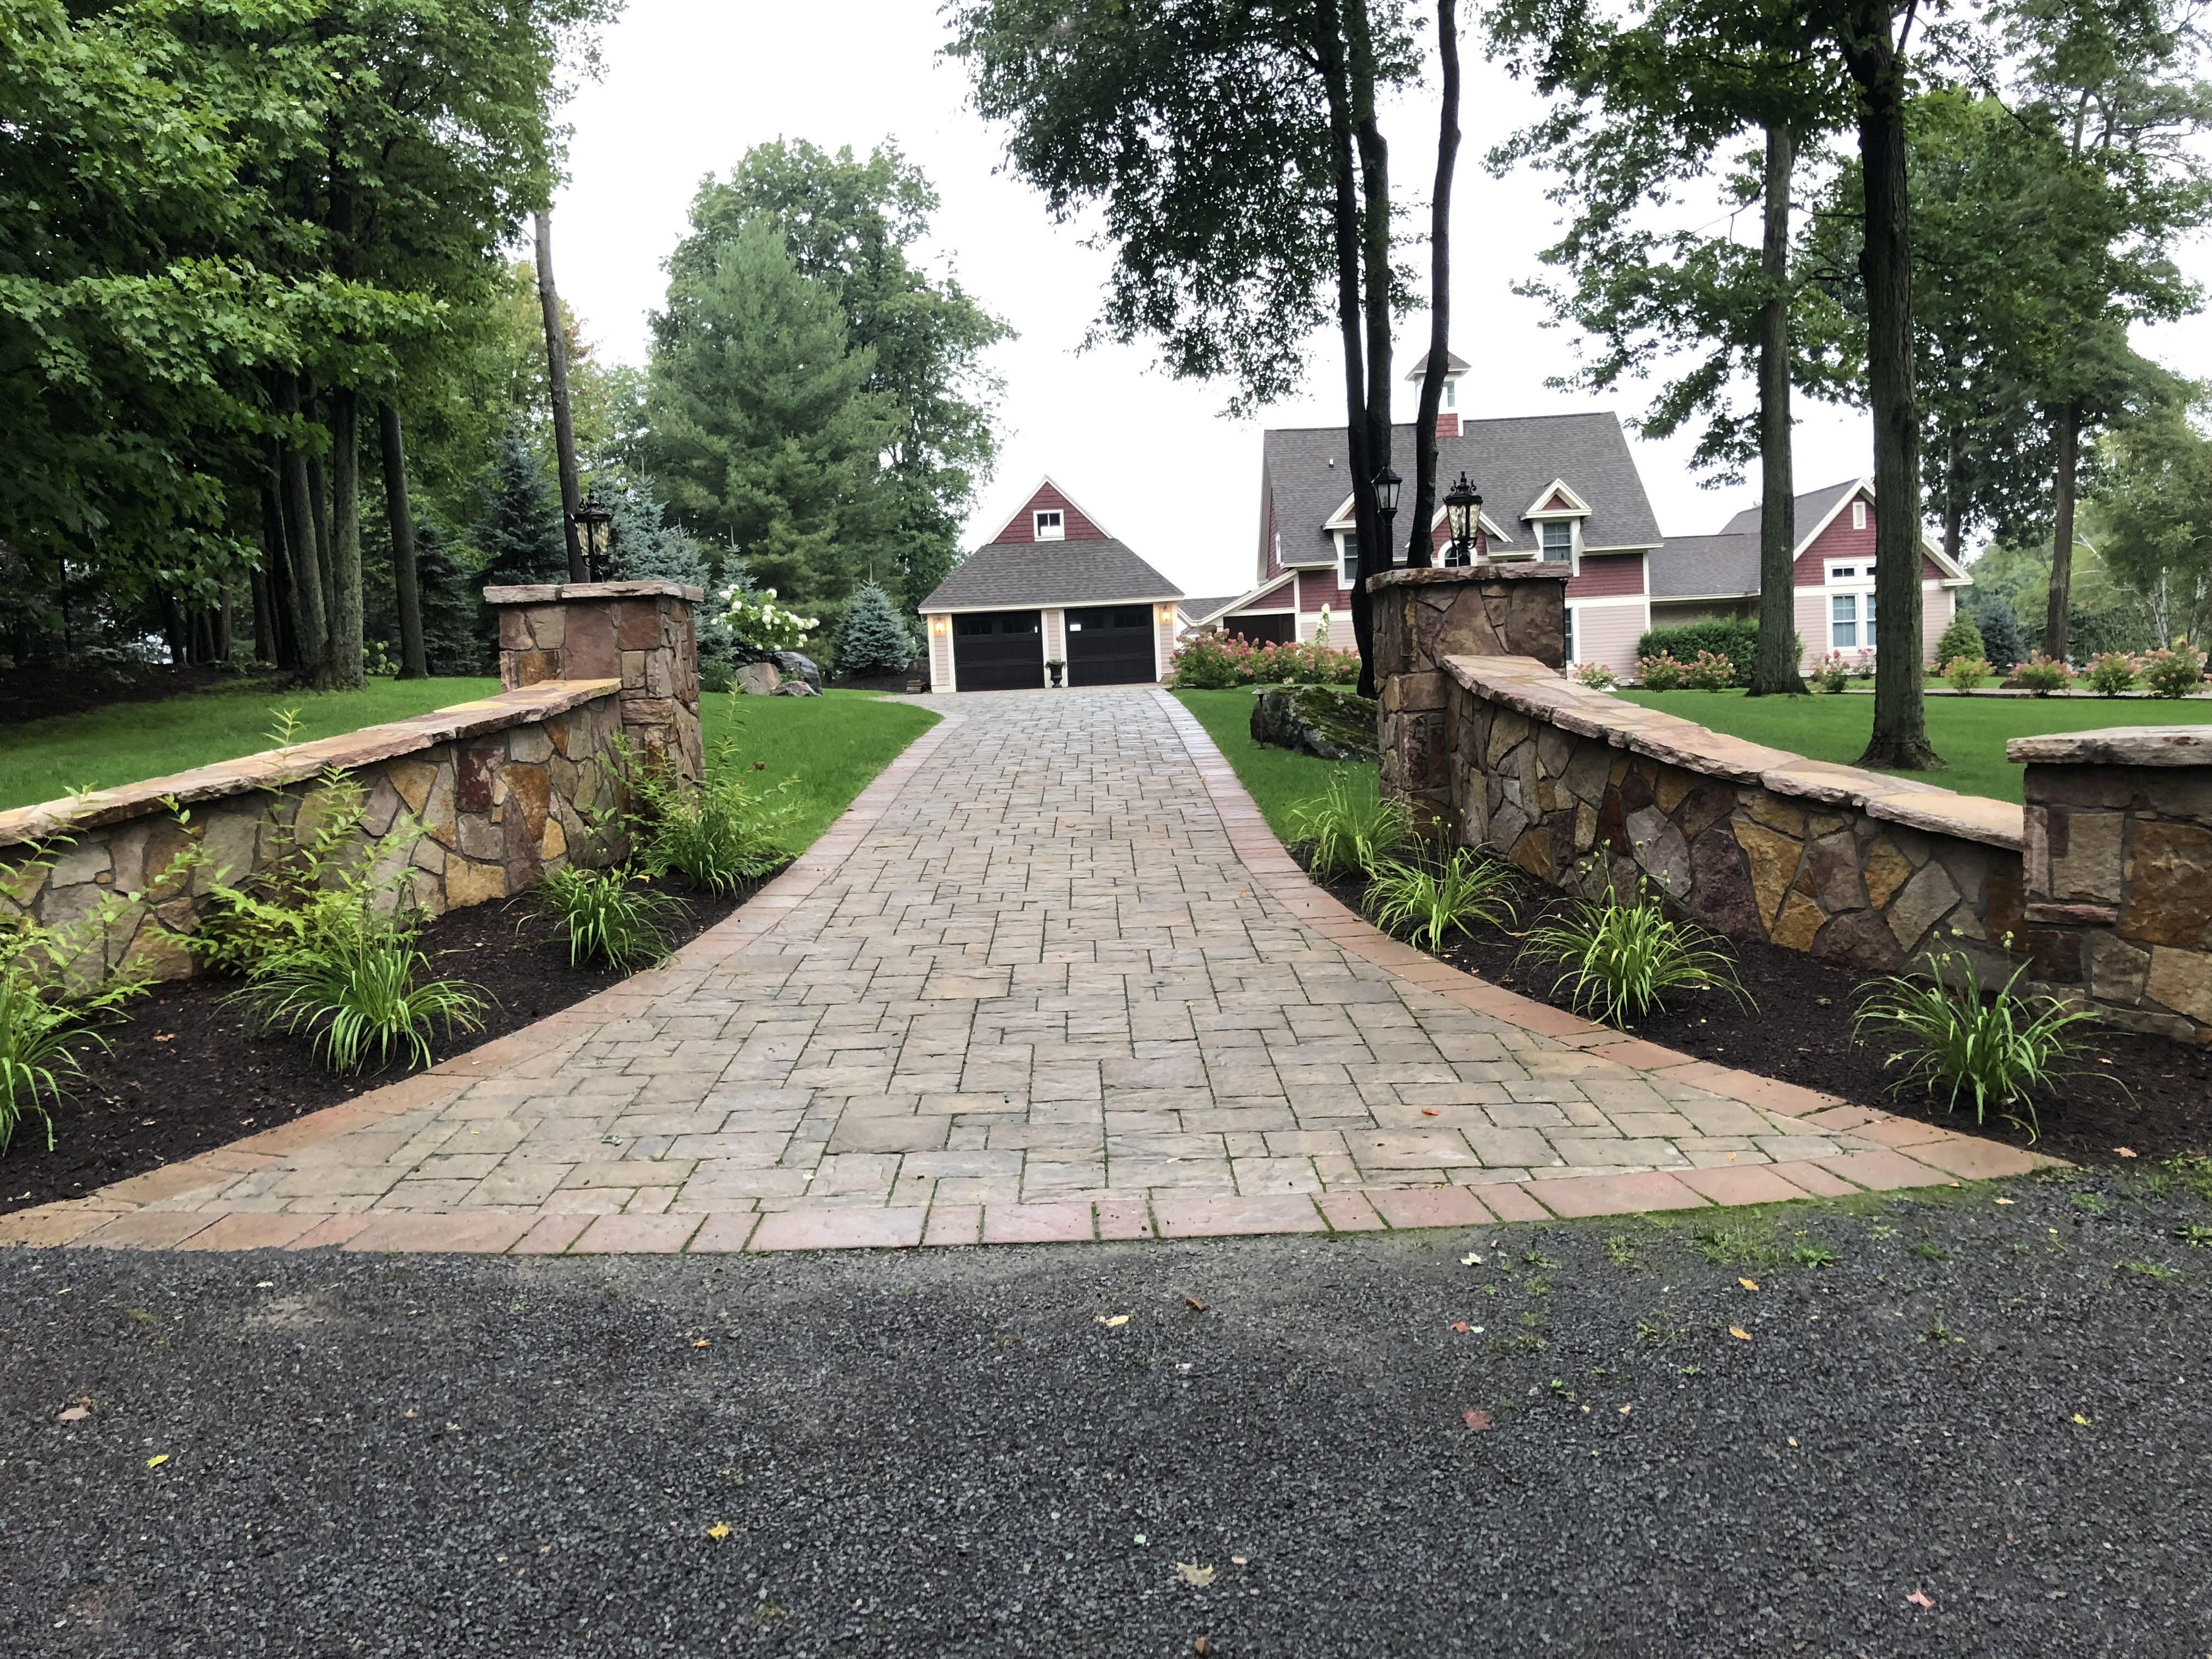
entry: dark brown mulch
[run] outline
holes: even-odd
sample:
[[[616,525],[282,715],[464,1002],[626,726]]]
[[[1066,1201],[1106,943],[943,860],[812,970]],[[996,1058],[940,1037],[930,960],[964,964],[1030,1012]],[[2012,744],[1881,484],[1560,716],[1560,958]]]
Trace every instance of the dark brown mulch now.
[[[305,1036],[257,1033],[247,1009],[226,1002],[237,981],[204,978],[165,985],[128,1008],[129,1019],[106,1029],[112,1052],[85,1054],[86,1077],[54,1112],[55,1149],[46,1151],[44,1126],[33,1117],[22,1124],[0,1164],[0,1212],[90,1193],[108,1183],[240,1139],[398,1079],[401,1068],[341,1079],[318,1063]],[[572,968],[554,924],[531,916],[526,898],[452,912],[426,927],[420,944],[439,975],[465,980],[496,999],[482,1030],[433,1041],[440,1060],[459,1054],[620,982],[624,975],[599,966]],[[687,942],[731,914],[757,887],[722,898],[678,888],[673,894],[682,908],[665,928],[674,944]]]
[[[1757,1005],[1745,1009],[1722,991],[1684,992],[1631,1028],[1634,1035],[1681,1052],[1830,1093],[1857,1103],[2024,1146],[2028,1133],[1996,1115],[1977,1127],[1970,1103],[1955,1114],[1924,1093],[1891,1091],[1896,1071],[1883,1069],[1890,1046],[1854,1044],[1850,1022],[1857,991],[1871,976],[1761,941],[1729,940],[1741,981]],[[2123,1164],[2123,1146],[2142,1160],[2212,1152],[2212,1049],[2100,1026],[2079,1028],[2086,1036],[2081,1076],[2034,1099],[2041,1129],[2036,1149],[2081,1164]],[[1486,929],[1477,936],[1457,935],[1443,955],[1451,965],[1536,1000],[1570,1008],[1567,995],[1551,992],[1553,974],[1538,962],[1518,963],[1521,940],[1501,932]],[[1531,882],[1516,896],[1522,928],[1531,927],[1567,901]],[[1340,880],[1328,886],[1341,902],[1359,909],[1361,884]]]
[[[273,673],[248,678],[210,665],[121,665],[110,666],[64,667],[34,664],[0,672],[0,727],[78,713],[116,703],[150,702],[220,686],[234,687],[249,684],[276,685],[284,677]]]

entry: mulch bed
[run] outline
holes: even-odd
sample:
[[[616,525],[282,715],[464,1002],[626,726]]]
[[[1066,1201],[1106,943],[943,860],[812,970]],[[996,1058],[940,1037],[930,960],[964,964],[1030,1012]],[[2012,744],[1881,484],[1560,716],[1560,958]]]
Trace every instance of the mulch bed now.
[[[248,1009],[227,1002],[238,981],[204,978],[166,984],[128,1007],[129,1018],[106,1029],[112,1052],[84,1054],[86,1074],[54,1111],[55,1150],[46,1151],[44,1126],[35,1117],[24,1121],[0,1164],[0,1212],[88,1194],[109,1183],[221,1146],[400,1079],[401,1067],[342,1079],[318,1063],[305,1036],[257,1033]],[[426,927],[419,941],[438,976],[464,979],[495,998],[481,1031],[433,1039],[435,1057],[447,1060],[620,983],[624,975],[601,966],[572,967],[555,924],[531,915],[528,898],[453,911]],[[758,888],[758,883],[724,897],[672,888],[681,909],[664,924],[672,944],[684,944],[727,916]]]
[[[284,677],[272,673],[249,678],[210,665],[125,665],[74,668],[35,665],[0,671],[0,727],[123,703],[155,701],[220,686],[234,687],[250,684],[277,685]]]
[[[1762,941],[1730,940],[1739,974],[1757,1006],[1745,1009],[1723,991],[1686,992],[1630,1028],[1633,1035],[1695,1056],[1827,1092],[1859,1104],[2022,1146],[2031,1144],[2027,1132],[1996,1115],[1977,1127],[1970,1103],[1956,1114],[1924,1093],[1891,1091],[1896,1073],[1883,1069],[1888,1048],[1854,1044],[1850,1023],[1857,991],[1871,976]],[[2212,1049],[2100,1026],[2078,1028],[2086,1036],[2081,1076],[2034,1100],[2042,1130],[2035,1148],[2077,1164],[2106,1164],[2212,1152]],[[1442,957],[1454,967],[1552,1006],[1571,1007],[1567,996],[1551,993],[1552,970],[1534,960],[1519,964],[1519,939],[1486,928],[1474,936],[1455,935]],[[1516,896],[1522,928],[1533,927],[1569,901],[1531,881]],[[1325,884],[1343,903],[1361,910],[1363,884],[1341,880]]]

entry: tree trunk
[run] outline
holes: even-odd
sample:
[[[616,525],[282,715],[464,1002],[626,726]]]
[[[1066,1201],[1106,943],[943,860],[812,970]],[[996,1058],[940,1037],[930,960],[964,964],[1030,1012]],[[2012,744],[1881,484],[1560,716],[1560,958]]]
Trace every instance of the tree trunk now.
[[[1858,765],[1890,769],[1936,769],[1944,764],[1928,740],[1922,677],[1922,581],[1919,543],[1918,419],[1913,388],[1909,216],[1905,118],[1907,84],[1905,62],[1892,35],[1888,0],[1861,0],[1850,11],[1841,46],[1857,88],[1865,214],[1861,270],[1867,301],[1869,403],[1874,426],[1875,505],[1876,679],[1872,733]]]
[[[215,659],[218,664],[228,662],[232,653],[234,643],[233,597],[228,578],[221,592],[216,617]]]
[[[189,660],[189,650],[181,610],[173,595],[165,592],[157,596],[165,645],[172,666],[185,665]]]
[[[1356,690],[1364,696],[1375,696],[1371,606],[1365,589],[1365,574],[1374,550],[1381,545],[1367,458],[1368,436],[1359,277],[1359,220],[1354,179],[1354,149],[1342,36],[1335,0],[1316,0],[1316,48],[1328,105],[1334,174],[1334,232],[1338,265],[1338,319],[1344,354],[1348,466],[1354,507],[1354,532],[1360,550],[1360,579],[1352,588],[1352,618],[1361,666]]]
[[[323,679],[326,630],[319,567],[315,541],[313,477],[304,453],[297,446],[286,445],[281,455],[296,668],[305,684],[319,686]],[[290,376],[284,376],[286,413],[300,411],[297,387]]]
[[[2081,414],[2079,402],[2069,402],[2057,411],[2057,462],[2054,483],[2054,541],[2045,634],[2044,653],[2055,661],[2066,661],[2069,647],[2071,560],[2075,535],[2078,454]]]
[[[414,527],[407,486],[402,420],[396,405],[387,401],[379,406],[381,464],[391,537],[396,608],[401,648],[400,679],[426,678],[428,672],[422,629]]]
[[[1759,316],[1759,401],[1762,481],[1758,645],[1748,696],[1806,693],[1796,640],[1795,520],[1789,281],[1790,196],[1795,155],[1793,137],[1784,126],[1766,127],[1762,274],[1768,290]]]
[[[537,273],[547,349],[550,396],[563,511],[564,536],[570,580],[582,582],[589,579],[575,515],[581,501],[574,447],[561,315],[553,270],[550,212],[541,210],[535,214]]]
[[[282,451],[271,451],[273,465],[262,486],[264,559],[261,569],[256,573],[256,654],[264,661],[283,667],[297,666],[293,646],[294,630],[287,626],[284,609],[289,597],[283,574],[287,561],[281,489]]]
[[[329,623],[331,647],[329,666],[331,683],[338,689],[356,690],[364,683],[363,639],[363,599],[360,538],[358,394],[352,387],[339,387],[331,393],[332,530],[331,543],[331,609]]]
[[[1370,580],[1376,570],[1390,568],[1396,556],[1390,530],[1376,501],[1374,479],[1390,465],[1392,445],[1392,340],[1390,235],[1387,144],[1377,124],[1375,97],[1376,67],[1367,0],[1346,0],[1352,112],[1360,163],[1366,369],[1366,453],[1353,488],[1366,501],[1373,537],[1363,531],[1359,580],[1354,593],[1355,620],[1364,615],[1367,632],[1360,641],[1363,661],[1360,689],[1372,696],[1373,670],[1366,662],[1371,653],[1373,629]]]
[[[1431,328],[1428,356],[1425,365],[1415,428],[1416,474],[1412,523],[1406,560],[1410,567],[1427,567],[1432,563],[1432,524],[1437,496],[1437,455],[1436,428],[1449,360],[1450,197],[1460,133],[1458,124],[1460,79],[1455,0],[1438,0],[1438,41],[1442,76],[1442,106],[1431,210]]]

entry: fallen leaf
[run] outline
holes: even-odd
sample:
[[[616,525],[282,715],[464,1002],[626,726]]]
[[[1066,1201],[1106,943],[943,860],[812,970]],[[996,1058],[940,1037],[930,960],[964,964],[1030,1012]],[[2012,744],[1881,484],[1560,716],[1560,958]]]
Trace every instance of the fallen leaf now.
[[[1472,1328],[1468,1322],[1458,1322],[1451,1324],[1449,1329],[1456,1333],[1467,1333]]]
[[[2113,1149],[2116,1154],[2124,1158],[2135,1158],[2139,1156],[2133,1149],[2124,1146],[2118,1146]]]
[[[62,1422],[70,1422],[82,1420],[90,1416],[89,1409],[82,1405],[73,1405],[59,1413],[56,1420]]]
[[[1787,1443],[1793,1448],[1797,1446],[1798,1443],[1793,1436],[1787,1438]]]
[[[1142,1546],[1147,1543],[1146,1534],[1140,1533],[1133,1534],[1133,1541],[1137,1545]]]
[[[1441,1115],[1438,1109],[1430,1108],[1424,1108],[1420,1109],[1424,1115],[1434,1117]]]
[[[1208,1304],[1194,1297],[1187,1295],[1184,1299],[1188,1308],[1195,1312],[1204,1312],[1208,1310]]]
[[[1248,1559],[1241,1555],[1237,1555],[1231,1558],[1232,1565],[1243,1565],[1248,1564]]]
[[[1752,1340],[1749,1333],[1740,1327],[1732,1325],[1729,1328],[1729,1334],[1735,1339],[1748,1341]]]
[[[159,1454],[147,1460],[146,1467],[149,1468],[158,1468],[170,1460],[170,1454]]]
[[[1757,1291],[1759,1287],[1756,1281],[1751,1279],[1744,1277],[1740,1277],[1738,1281],[1741,1286],[1748,1291]]]
[[[1619,1408],[1620,1414],[1626,1416],[1631,1413],[1633,1408],[1632,1404],[1625,1404]]]
[[[1095,1322],[1112,1328],[1127,1323],[1130,1316],[1125,1314],[1109,1316],[1095,1316]]]
[[[726,1522],[719,1522],[705,1528],[706,1535],[719,1541],[729,1536],[732,1529]]]
[[[1486,1410],[1471,1409],[1464,1412],[1462,1420],[1468,1430],[1474,1431],[1485,1431],[1493,1427],[1493,1421],[1490,1413]]]
[[[2010,1206],[2014,1204],[2015,1200],[2004,1197],[1998,1197],[1993,1201],[1999,1205]]]
[[[2077,1413],[2071,1417],[2071,1421],[2077,1425],[2085,1426],[2091,1425],[2091,1419],[2082,1413]]]
[[[1483,1258],[1479,1254],[1470,1253],[1461,1258],[1461,1264],[1469,1266],[1482,1264]]]
[[[691,1345],[694,1349],[704,1348],[709,1346],[708,1340],[702,1339],[694,1341]]]
[[[1216,1571],[1212,1566],[1178,1561],[1174,1566],[1175,1572],[1185,1583],[1193,1587],[1204,1587],[1212,1583]]]
[[[1932,1608],[1934,1601],[1917,1589],[1905,1598],[1909,1602],[1924,1608]]]
[[[1208,1638],[1202,1634],[1193,1639],[1192,1652],[1201,1659],[1206,1659],[1214,1652]]]

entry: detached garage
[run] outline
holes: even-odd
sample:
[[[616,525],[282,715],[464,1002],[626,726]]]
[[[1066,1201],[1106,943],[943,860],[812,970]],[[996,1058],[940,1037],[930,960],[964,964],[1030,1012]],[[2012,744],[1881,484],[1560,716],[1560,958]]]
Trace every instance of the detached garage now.
[[[1181,591],[1084,512],[1048,477],[994,538],[965,558],[921,606],[930,647],[933,691],[949,692],[1154,684],[1165,678],[1176,645]]]

